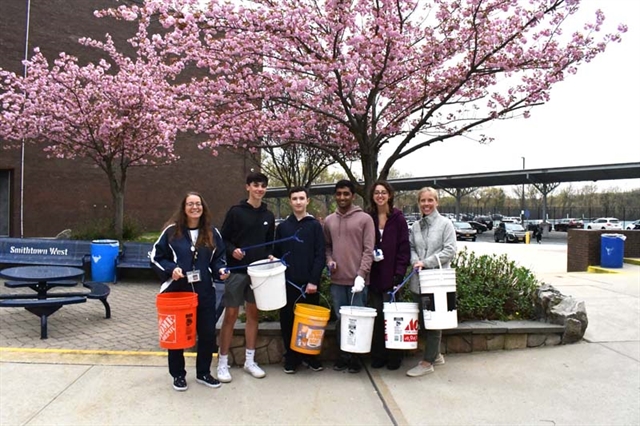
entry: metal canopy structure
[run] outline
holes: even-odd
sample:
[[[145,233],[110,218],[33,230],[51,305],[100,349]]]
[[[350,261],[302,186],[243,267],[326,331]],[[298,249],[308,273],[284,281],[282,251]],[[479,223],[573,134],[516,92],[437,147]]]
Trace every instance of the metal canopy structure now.
[[[394,189],[402,191],[419,189],[426,186],[430,186],[439,189],[450,189],[514,185],[531,184],[542,184],[587,181],[616,180],[623,179],[640,179],[640,163],[620,163],[613,164],[521,170],[517,170],[497,172],[410,178],[388,180]],[[335,183],[327,184],[311,185],[311,195],[318,195],[333,194]],[[266,198],[274,198],[287,197],[287,191],[285,187],[268,188]]]

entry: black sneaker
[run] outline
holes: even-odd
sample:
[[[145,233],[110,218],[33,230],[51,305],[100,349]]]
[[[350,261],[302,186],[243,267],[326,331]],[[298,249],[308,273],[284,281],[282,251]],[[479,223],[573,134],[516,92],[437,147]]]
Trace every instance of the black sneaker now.
[[[197,376],[196,379],[197,382],[206,386],[213,388],[218,388],[221,386],[221,382],[215,378],[210,374],[206,374],[206,375]]]
[[[293,363],[289,362],[285,362],[284,367],[284,372],[287,374],[295,374],[296,372],[296,365]]]
[[[315,372],[318,372],[324,370],[324,368],[322,364],[318,359],[314,358],[309,358],[302,362],[308,367],[308,368]]]
[[[399,359],[392,359],[388,361],[387,365],[387,369],[390,370],[397,370],[400,368],[401,364],[401,360]]]
[[[348,360],[343,358],[340,358],[334,363],[333,368],[336,371],[342,371],[346,370],[349,366],[349,362]]]
[[[378,358],[374,358],[371,363],[371,367],[374,369],[378,369],[384,367],[387,363],[388,362],[384,359]]]
[[[352,356],[349,362],[348,367],[348,372],[351,373],[359,373],[361,370],[361,364],[358,357],[356,356]]]
[[[189,388],[188,387],[186,380],[184,376],[178,376],[180,377],[175,377],[173,381],[173,388],[177,391],[185,391]]]

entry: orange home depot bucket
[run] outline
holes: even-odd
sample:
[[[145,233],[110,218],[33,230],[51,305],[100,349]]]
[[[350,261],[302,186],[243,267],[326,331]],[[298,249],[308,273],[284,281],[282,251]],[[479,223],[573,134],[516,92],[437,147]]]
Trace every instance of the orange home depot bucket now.
[[[160,347],[167,349],[185,349],[193,347],[196,342],[196,327],[198,298],[196,293],[188,292],[170,292],[158,294],[156,300],[156,304],[158,312],[158,321],[159,341]]]
[[[301,353],[312,355],[318,355],[321,351],[322,341],[326,325],[330,317],[330,310],[324,307],[308,304],[299,303],[295,305],[294,313],[295,314],[290,345],[291,349]]]

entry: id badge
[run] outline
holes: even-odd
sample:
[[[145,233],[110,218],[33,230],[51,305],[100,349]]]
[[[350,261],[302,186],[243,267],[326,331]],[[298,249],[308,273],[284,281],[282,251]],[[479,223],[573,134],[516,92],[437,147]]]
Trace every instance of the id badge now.
[[[193,283],[198,282],[201,280],[199,271],[193,270],[195,271],[188,271],[187,274],[187,279],[189,283]]]

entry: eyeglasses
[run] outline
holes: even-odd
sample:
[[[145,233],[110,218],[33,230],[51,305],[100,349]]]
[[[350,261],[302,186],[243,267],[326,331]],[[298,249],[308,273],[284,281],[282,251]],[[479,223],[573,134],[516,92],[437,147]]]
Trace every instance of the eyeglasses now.
[[[202,203],[198,202],[187,202],[186,205],[188,207],[201,207],[202,205]]]
[[[375,191],[374,194],[374,196],[383,195],[388,195],[388,192],[386,191]]]

